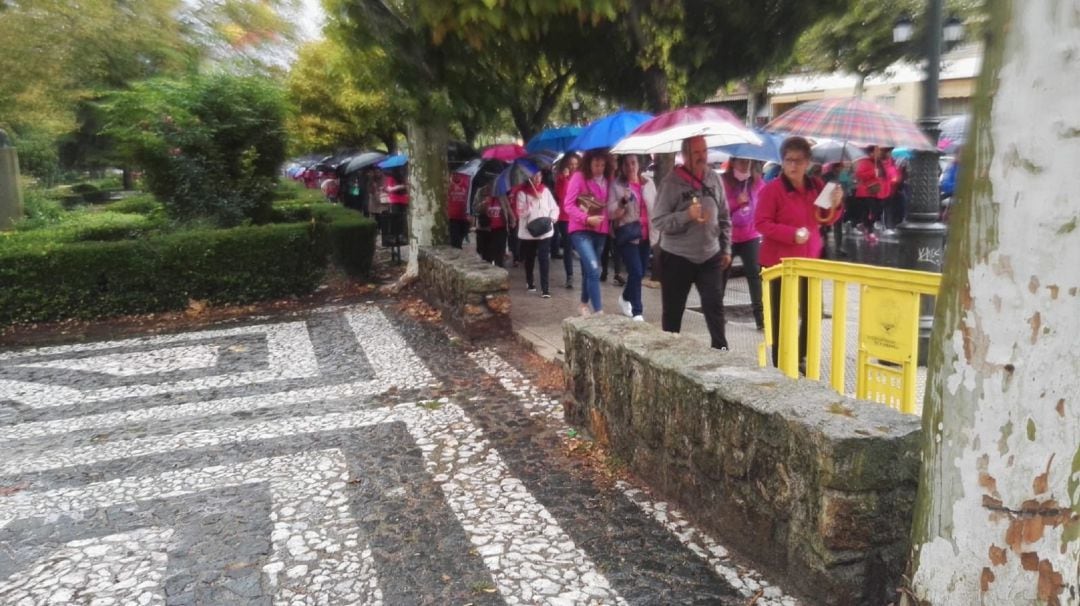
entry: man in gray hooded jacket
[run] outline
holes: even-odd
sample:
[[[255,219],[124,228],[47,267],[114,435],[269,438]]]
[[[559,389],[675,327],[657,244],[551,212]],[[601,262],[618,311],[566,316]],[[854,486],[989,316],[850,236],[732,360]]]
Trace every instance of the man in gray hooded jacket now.
[[[713,348],[727,350],[723,302],[723,274],[731,262],[731,223],[722,185],[717,176],[707,165],[707,146],[704,137],[693,137],[683,141],[682,150],[684,165],[678,166],[664,178],[660,186],[651,225],[660,232],[662,317],[662,330],[679,333],[690,287],[695,284],[701,297],[702,307]]]

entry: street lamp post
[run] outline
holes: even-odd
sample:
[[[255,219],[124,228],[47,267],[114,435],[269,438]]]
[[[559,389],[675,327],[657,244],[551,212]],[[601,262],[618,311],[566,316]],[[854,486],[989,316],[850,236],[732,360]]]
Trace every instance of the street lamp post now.
[[[939,154],[934,150],[920,150],[913,153],[909,166],[909,181],[911,194],[903,222],[897,227],[900,247],[899,259],[901,268],[940,272],[944,256],[946,225],[940,221]],[[940,118],[939,94],[940,66],[944,35],[950,43],[957,41],[962,34],[962,26],[956,18],[950,18],[948,28],[944,28],[944,13],[943,0],[929,0],[927,4],[925,38],[926,73],[919,124],[931,141],[936,143]],[[924,364],[928,350],[930,332],[932,327],[934,302],[931,297],[924,297],[921,310],[920,329],[919,362]],[[898,21],[894,30],[894,42],[905,42],[910,39],[914,28],[910,20],[905,17]]]

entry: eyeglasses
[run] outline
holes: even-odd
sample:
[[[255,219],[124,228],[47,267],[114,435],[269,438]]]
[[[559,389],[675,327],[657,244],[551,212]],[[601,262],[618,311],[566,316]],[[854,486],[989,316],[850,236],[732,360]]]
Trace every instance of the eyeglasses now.
[[[789,165],[800,165],[808,163],[809,159],[805,157],[799,156],[801,157],[789,157],[783,159],[783,163]]]

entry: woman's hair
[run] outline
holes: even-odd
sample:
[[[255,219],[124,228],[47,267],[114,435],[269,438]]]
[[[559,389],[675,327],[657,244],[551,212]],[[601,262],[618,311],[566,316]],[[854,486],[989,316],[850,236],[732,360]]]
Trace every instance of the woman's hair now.
[[[608,156],[607,150],[603,149],[587,150],[579,165],[579,170],[586,179],[590,179],[596,176],[591,174],[593,159],[598,157],[605,159],[604,177],[610,179],[613,172],[613,168]]]
[[[580,165],[580,158],[575,152],[571,152],[565,154],[559,161],[556,166],[556,171],[560,172],[563,170],[568,168],[571,160],[577,158],[579,161],[579,167]]]
[[[629,181],[629,176],[627,173],[627,165],[629,158],[634,157],[638,159],[638,166],[637,170],[639,178],[643,170],[643,164],[639,156],[636,156],[632,154],[618,156],[616,174],[617,178],[623,181]]]
[[[785,139],[781,146],[780,150],[781,160],[790,151],[802,152],[808,160],[812,156],[811,147],[807,139],[799,136],[793,136]]]

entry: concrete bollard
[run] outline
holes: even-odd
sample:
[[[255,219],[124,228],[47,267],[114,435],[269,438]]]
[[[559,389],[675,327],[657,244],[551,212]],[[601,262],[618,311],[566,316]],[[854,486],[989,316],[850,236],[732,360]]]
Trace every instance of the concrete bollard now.
[[[6,133],[0,128],[0,231],[11,230],[16,221],[22,218],[23,214],[22,196],[19,184],[19,169],[17,152],[15,148],[11,146]]]

